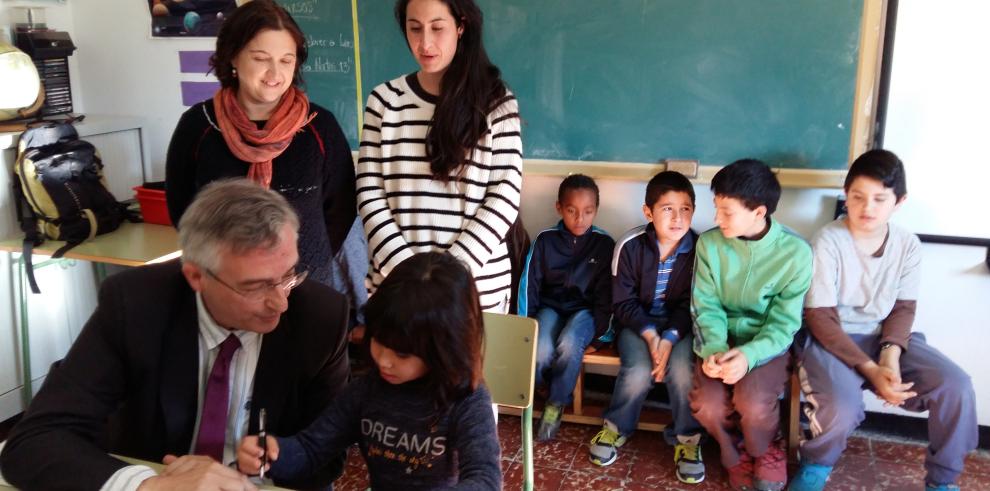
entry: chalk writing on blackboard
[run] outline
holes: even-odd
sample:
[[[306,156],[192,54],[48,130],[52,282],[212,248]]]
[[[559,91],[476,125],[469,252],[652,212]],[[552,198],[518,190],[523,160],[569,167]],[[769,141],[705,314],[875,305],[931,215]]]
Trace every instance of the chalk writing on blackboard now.
[[[298,20],[301,19],[305,19],[318,20],[318,16],[315,15],[316,7],[318,0],[297,0],[295,1],[283,2],[282,5],[290,14]]]
[[[346,74],[351,72],[354,63],[352,56],[345,59],[332,59],[321,56],[315,56],[303,66],[303,72],[336,73],[342,73]]]
[[[312,48],[334,48],[353,49],[353,40],[343,38],[343,34],[338,34],[338,39],[322,38],[311,35],[307,35],[307,47]]]

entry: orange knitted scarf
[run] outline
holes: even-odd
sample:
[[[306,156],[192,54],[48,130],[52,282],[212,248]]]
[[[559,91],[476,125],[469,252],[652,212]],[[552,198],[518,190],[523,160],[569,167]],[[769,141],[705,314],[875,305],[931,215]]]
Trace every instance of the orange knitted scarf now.
[[[295,134],[310,122],[317,114],[309,114],[309,102],[307,96],[295,87],[291,87],[283,96],[263,128],[258,129],[256,124],[249,119],[236,99],[236,91],[232,88],[221,89],[214,95],[214,106],[217,118],[217,122],[227,146],[236,157],[250,164],[247,177],[269,189],[272,177],[272,161],[288,148]]]

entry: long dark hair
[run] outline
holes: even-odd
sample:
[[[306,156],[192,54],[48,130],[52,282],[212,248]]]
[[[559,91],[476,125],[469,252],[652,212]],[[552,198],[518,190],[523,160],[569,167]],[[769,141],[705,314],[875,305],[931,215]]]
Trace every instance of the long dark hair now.
[[[414,355],[422,359],[429,370],[424,377],[431,392],[436,395],[437,408],[441,410],[471,393],[480,384],[482,377],[482,361],[483,321],[478,294],[473,277],[467,267],[452,255],[438,252],[416,254],[393,269],[366,304],[366,343],[373,339],[380,344],[398,352]]]
[[[239,85],[237,77],[234,75],[232,61],[257,34],[264,30],[284,30],[288,32],[296,44],[296,68],[292,84],[297,87],[303,86],[302,67],[307,59],[308,53],[307,43],[301,30],[289,13],[281,6],[270,0],[253,0],[237,8],[222,24],[218,33],[215,51],[208,63],[223,87],[237,89]]]
[[[487,115],[506,97],[507,89],[500,76],[500,71],[490,60],[483,45],[482,34],[483,14],[473,0],[441,0],[449,9],[458,27],[463,27],[463,33],[458,42],[456,52],[441,81],[441,91],[426,139],[427,152],[434,178],[445,181],[449,180],[453,171],[461,166],[470,150],[474,148],[488,129]],[[404,36],[406,31],[407,6],[411,0],[396,0],[395,15]]]

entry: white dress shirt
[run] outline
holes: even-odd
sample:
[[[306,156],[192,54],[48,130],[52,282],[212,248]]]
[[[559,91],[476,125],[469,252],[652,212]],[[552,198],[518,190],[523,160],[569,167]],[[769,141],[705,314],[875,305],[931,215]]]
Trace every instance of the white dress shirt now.
[[[196,295],[199,331],[198,339],[199,353],[197,412],[189,453],[193,452],[198,435],[206,386],[214,362],[218,355],[220,344],[233,332],[239,339],[242,345],[234,354],[231,362],[229,378],[229,403],[223,459],[223,464],[228,465],[236,460],[236,450],[239,442],[247,433],[251,409],[251,395],[253,391],[254,376],[262,344],[262,335],[254,332],[238,330],[230,330],[218,325],[204,306],[201,296],[197,291]],[[122,468],[112,475],[102,487],[100,491],[135,491],[144,480],[156,476],[156,472],[149,467],[141,465],[133,465]]]

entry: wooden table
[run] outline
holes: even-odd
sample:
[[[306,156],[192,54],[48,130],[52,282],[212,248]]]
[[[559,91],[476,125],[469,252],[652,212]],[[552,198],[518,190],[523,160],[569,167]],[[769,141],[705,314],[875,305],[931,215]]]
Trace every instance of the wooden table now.
[[[64,257],[68,259],[76,259],[90,261],[96,263],[114,264],[128,266],[136,266],[168,260],[180,256],[177,232],[173,227],[153,224],[124,222],[117,230],[108,234],[100,235],[86,241],[67,252]],[[65,245],[65,242],[50,240],[33,249],[33,255],[50,256],[59,248]],[[0,242],[0,251],[11,253],[20,253],[22,249],[22,237]]]
[[[116,231],[94,237],[71,249],[60,259],[46,258],[40,261],[33,256],[49,257],[66,243],[61,241],[46,241],[40,246],[34,248],[32,262],[36,269],[67,259],[83,260],[91,262],[96,266],[98,279],[102,281],[105,277],[105,264],[129,266],[137,266],[169,260],[180,256],[177,231],[172,226],[125,222]],[[24,378],[24,400],[29,403],[33,395],[30,362],[29,324],[27,304],[28,286],[22,254],[23,237],[0,241],[0,250],[7,253],[11,269],[18,275],[17,288],[20,308],[22,363]]]

